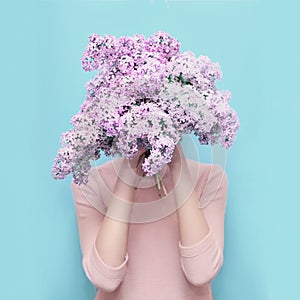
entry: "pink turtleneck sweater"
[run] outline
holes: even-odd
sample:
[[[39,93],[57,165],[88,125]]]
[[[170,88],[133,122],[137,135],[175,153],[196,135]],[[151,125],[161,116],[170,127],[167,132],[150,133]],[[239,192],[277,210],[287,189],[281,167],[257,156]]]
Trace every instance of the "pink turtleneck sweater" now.
[[[195,189],[199,197],[199,209],[202,209],[210,228],[209,233],[200,242],[188,247],[183,247],[180,240],[177,212],[174,211],[162,218],[157,218],[153,221],[139,222],[133,222],[129,224],[127,253],[124,262],[117,267],[112,267],[104,263],[96,249],[95,240],[105,214],[108,201],[117,179],[117,175],[112,160],[90,170],[87,185],[77,186],[72,180],[71,185],[76,213],[82,258],[82,266],[87,277],[97,290],[94,300],[212,300],[211,281],[216,277],[222,266],[223,262],[224,234],[224,223],[227,193],[227,175],[221,166],[216,164],[206,164],[187,159],[190,168],[197,168],[199,176],[196,182]],[[151,186],[144,184],[136,190],[134,203],[142,203],[134,213],[138,217],[141,211],[147,216],[143,210],[138,210],[144,203],[157,202],[159,198],[156,186]],[[171,191],[171,176],[167,168],[163,176],[163,181],[167,191]],[[170,193],[164,198],[165,203],[170,203],[174,194]],[[148,183],[155,178],[147,177]],[[152,205],[146,208],[151,211]]]

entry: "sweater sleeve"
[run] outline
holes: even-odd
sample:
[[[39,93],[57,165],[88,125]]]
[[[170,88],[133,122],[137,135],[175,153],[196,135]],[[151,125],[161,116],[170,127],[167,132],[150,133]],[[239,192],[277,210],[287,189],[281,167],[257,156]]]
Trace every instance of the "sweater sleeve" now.
[[[82,257],[82,266],[87,277],[96,288],[110,292],[114,291],[117,288],[124,278],[127,268],[128,254],[127,252],[123,263],[117,267],[113,267],[104,263],[97,251],[96,244],[96,239],[99,229],[104,218],[106,209],[97,188],[95,180],[90,175],[89,182],[85,185],[78,186],[72,180],[71,187],[75,207]],[[90,203],[99,203],[96,208]],[[101,212],[99,211],[99,207],[101,208]]]
[[[209,226],[209,232],[202,240],[195,244],[187,247],[182,245],[180,240],[178,246],[179,246],[181,266],[184,273],[188,281],[194,285],[199,286],[207,283],[213,280],[216,276],[221,268],[223,261],[224,235],[224,224],[226,204],[228,181],[226,173],[220,165],[211,165],[211,172],[207,175],[206,184],[202,196],[200,185],[197,185],[195,189],[199,195],[201,203],[210,203],[204,207],[199,206],[199,209],[202,209]]]

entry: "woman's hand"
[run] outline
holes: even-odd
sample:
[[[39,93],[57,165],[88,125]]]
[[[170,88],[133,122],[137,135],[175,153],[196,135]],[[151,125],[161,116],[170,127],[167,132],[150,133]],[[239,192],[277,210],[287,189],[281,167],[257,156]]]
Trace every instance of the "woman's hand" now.
[[[148,150],[144,148],[140,148],[136,156],[130,159],[129,158],[129,163],[135,174],[139,176],[143,176],[145,175],[143,170],[142,168],[142,164],[144,161],[147,151]]]
[[[130,159],[124,158],[123,157],[119,160],[116,161],[115,164],[117,171],[118,176],[121,181],[126,185],[132,188],[133,186],[136,190],[136,188],[139,184],[141,178],[140,177],[145,175],[141,166],[144,160],[146,152],[146,149],[145,149],[140,148],[136,156]]]
[[[183,152],[182,147],[179,143],[178,143],[175,148],[172,159],[170,163],[168,163],[172,176],[172,177],[174,181],[174,178],[176,183],[179,177],[179,179],[186,178],[190,178],[190,174],[187,161]]]

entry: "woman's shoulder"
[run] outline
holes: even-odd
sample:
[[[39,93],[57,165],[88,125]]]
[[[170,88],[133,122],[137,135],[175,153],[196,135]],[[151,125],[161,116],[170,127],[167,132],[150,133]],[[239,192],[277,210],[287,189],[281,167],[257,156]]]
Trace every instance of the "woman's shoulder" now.
[[[227,189],[227,177],[226,173],[224,169],[220,164],[210,163],[205,163],[197,161],[191,160],[187,160],[189,164],[191,170],[194,177],[198,175],[197,180],[196,189],[201,197],[200,204],[201,208],[206,206],[214,199],[219,198],[218,194],[226,193]],[[220,197],[223,199],[225,197]]]
[[[200,171],[198,172],[204,173],[225,174],[225,170],[220,164],[210,163],[206,163],[193,160],[189,159],[187,159],[187,163],[188,162],[190,167],[194,169],[198,169]]]
[[[99,165],[93,168],[100,174],[98,175],[105,176],[109,176],[113,174],[115,174],[116,166],[120,159],[119,158],[115,158],[106,161]]]

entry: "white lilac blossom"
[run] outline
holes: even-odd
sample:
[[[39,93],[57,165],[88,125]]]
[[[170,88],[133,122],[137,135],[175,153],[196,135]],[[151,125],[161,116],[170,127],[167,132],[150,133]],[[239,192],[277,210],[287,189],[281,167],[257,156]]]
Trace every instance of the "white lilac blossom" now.
[[[91,167],[90,161],[99,159],[102,151],[108,156],[120,155],[126,158],[132,158],[137,154],[139,147],[144,146],[150,151],[141,166],[147,176],[156,175],[171,159],[176,145],[181,139],[183,134],[195,134],[202,145],[221,143],[224,148],[228,149],[232,144],[240,124],[236,111],[231,108],[229,104],[231,97],[230,91],[219,90],[216,86],[216,79],[221,80],[222,74],[219,63],[213,63],[206,55],[197,57],[190,51],[180,52],[180,43],[166,32],[159,31],[147,39],[142,35],[137,34],[132,37],[124,36],[119,38],[109,35],[101,36],[94,34],[90,36],[88,46],[82,57],[82,66],[85,71],[99,70],[99,72],[93,79],[86,83],[87,96],[78,113],[71,118],[71,123],[74,128],[62,134],[60,141],[61,145],[52,168],[52,174],[55,179],[64,179],[68,174],[73,173],[74,182],[79,185],[88,183],[88,172]]]

